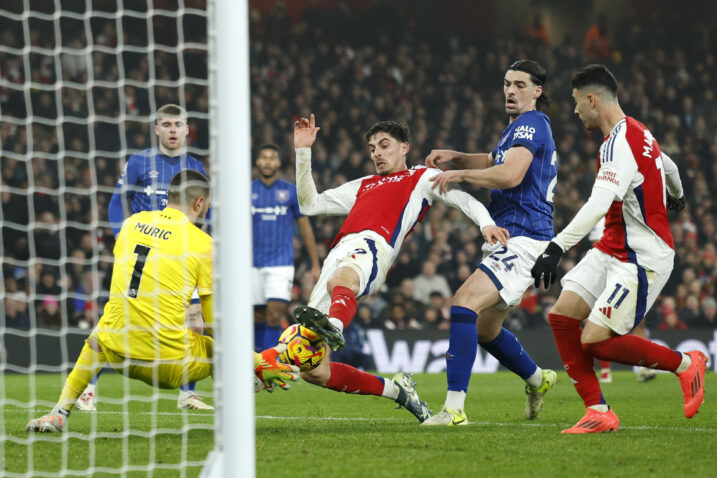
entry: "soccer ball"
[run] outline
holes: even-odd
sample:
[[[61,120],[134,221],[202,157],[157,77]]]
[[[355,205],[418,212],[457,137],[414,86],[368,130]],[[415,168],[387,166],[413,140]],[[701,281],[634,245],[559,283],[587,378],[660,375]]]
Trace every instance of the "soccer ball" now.
[[[324,341],[319,335],[303,326],[297,324],[291,326],[284,330],[279,339],[279,343],[286,344],[287,348],[279,357],[283,363],[291,364],[299,367],[302,372],[309,371],[317,367],[326,354],[326,347]]]

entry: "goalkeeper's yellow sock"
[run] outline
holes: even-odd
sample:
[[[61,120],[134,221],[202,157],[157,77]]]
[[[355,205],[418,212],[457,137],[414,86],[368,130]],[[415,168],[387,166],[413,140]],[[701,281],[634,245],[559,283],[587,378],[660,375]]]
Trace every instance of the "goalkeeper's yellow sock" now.
[[[86,342],[74,366],[65,383],[60,397],[55,408],[61,408],[69,412],[77,399],[82,393],[90,382],[93,376],[104,367],[107,361],[104,353],[95,351]]]

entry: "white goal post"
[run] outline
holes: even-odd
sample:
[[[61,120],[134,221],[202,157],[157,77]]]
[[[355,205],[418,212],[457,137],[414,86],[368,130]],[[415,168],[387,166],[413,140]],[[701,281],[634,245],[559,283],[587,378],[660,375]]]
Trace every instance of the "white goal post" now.
[[[249,45],[248,2],[244,0],[216,0],[209,3],[210,81],[211,138],[213,165],[212,175],[218,213],[216,231],[215,266],[216,310],[218,319],[217,344],[215,351],[215,395],[217,407],[215,422],[215,449],[210,456],[201,476],[214,478],[235,476],[239,469],[243,477],[252,478],[255,474],[255,462],[253,368],[252,352],[253,345],[250,271],[251,267],[250,168],[251,148],[250,123]]]

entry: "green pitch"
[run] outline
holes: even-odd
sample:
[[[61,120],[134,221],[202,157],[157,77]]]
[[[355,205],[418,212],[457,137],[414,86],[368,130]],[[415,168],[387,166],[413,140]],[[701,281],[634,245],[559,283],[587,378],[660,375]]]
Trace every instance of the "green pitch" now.
[[[394,409],[393,403],[383,398],[339,394],[302,383],[293,385],[291,391],[256,395],[257,476],[294,477],[326,475],[346,477],[539,476],[713,476],[717,465],[714,444],[717,440],[717,376],[708,373],[706,401],[697,417],[689,421],[683,417],[680,387],[675,377],[663,373],[651,382],[639,384],[631,372],[613,372],[614,383],[603,385],[603,391],[622,422],[618,433],[584,436],[563,436],[558,431],[574,424],[585,411],[566,374],[560,373],[561,382],[546,396],[545,409],[536,421],[523,420],[524,395],[522,381],[503,371],[494,375],[474,375],[466,406],[471,426],[447,428],[422,428],[409,412]],[[27,445],[26,421],[39,415],[12,404],[5,405],[3,455],[0,471],[26,474],[30,460],[35,474],[62,471],[63,447],[67,450],[65,468],[83,476],[90,465],[101,471],[120,466],[125,456],[134,469],[127,476],[146,476],[154,463],[157,467],[151,476],[198,476],[205,455],[213,448],[212,412],[181,412],[176,409],[176,392],[163,391],[161,400],[145,402],[134,400],[122,406],[123,379],[115,374],[105,374],[100,383],[100,396],[118,403],[99,402],[99,413],[73,412],[69,425],[69,439],[64,442],[43,434],[32,446]],[[439,409],[444,397],[445,375],[418,375],[418,392],[435,409]],[[37,375],[37,397],[47,401],[45,406],[36,403],[34,410],[45,410],[57,396],[61,385],[59,375]],[[29,377],[8,375],[3,378],[6,397],[24,404],[28,399]],[[90,443],[86,436],[93,427],[100,432],[121,432],[127,419],[134,433],[125,439],[101,436]],[[132,393],[146,400],[151,398],[152,388],[132,382]],[[181,471],[176,468],[184,447],[190,466]],[[210,397],[211,382],[205,381],[197,386],[203,396]],[[161,430],[153,439],[145,435],[155,429]],[[94,476],[113,476],[104,472]]]

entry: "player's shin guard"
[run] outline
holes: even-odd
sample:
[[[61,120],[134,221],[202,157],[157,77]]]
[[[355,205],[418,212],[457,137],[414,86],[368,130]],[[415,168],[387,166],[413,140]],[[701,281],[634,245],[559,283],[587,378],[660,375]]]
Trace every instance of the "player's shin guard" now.
[[[477,328],[476,324],[477,314],[471,310],[460,306],[451,306],[449,349],[446,353],[448,391],[459,391],[466,392],[468,386],[473,365],[476,357],[478,341]]]
[[[365,395],[371,395],[382,396],[384,389],[384,378],[360,371],[349,365],[337,362],[330,363],[331,375],[326,387],[335,391],[347,393],[355,393]]]
[[[535,373],[537,365],[524,349],[514,334],[503,327],[497,337],[493,340],[486,343],[480,342],[481,347],[483,348],[496,358],[504,366],[525,380]]]
[[[603,360],[630,365],[644,366],[649,368],[675,372],[682,361],[682,354],[679,352],[653,342],[644,338],[632,335],[624,335],[615,337],[599,342],[582,345],[583,349],[593,356]]]
[[[343,323],[344,327],[347,327],[355,315],[357,308],[357,301],[355,293],[349,288],[341,286],[334,286],[332,293],[332,298],[328,316],[331,318],[337,318]]]
[[[107,360],[104,353],[95,351],[86,342],[71,372],[68,376],[63,388],[57,404],[57,408],[63,408],[69,412],[77,399],[82,393],[95,375],[105,366]]]
[[[582,330],[580,326],[580,321],[569,317],[551,313],[549,316],[549,320],[558,351],[567,373],[571,379],[578,393],[587,407],[593,406],[605,403],[598,380],[593,369],[593,357],[582,348],[580,341]]]

